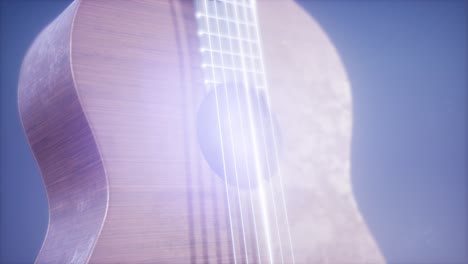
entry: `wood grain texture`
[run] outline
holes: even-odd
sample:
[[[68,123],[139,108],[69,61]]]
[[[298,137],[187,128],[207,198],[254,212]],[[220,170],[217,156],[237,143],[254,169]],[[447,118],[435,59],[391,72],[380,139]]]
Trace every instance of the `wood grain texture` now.
[[[49,211],[49,222],[46,237],[36,261],[40,263],[83,263],[88,260],[99,234],[105,215],[107,204],[107,182],[98,150],[75,89],[70,64],[70,32],[77,5],[73,3],[38,36],[25,57],[21,70],[18,94],[19,110],[25,133],[40,169],[47,192]]]
[[[223,179],[214,175],[200,152],[196,136],[195,117],[205,92],[203,81],[193,1],[181,0],[77,0],[38,37],[24,61],[19,88],[19,105],[25,131],[39,165],[48,193],[50,213],[49,230],[37,263],[203,263],[268,262],[265,234],[258,226],[259,251],[256,245],[254,219],[261,219],[260,208],[249,212],[250,201],[259,204],[257,190],[236,192],[236,187],[229,186],[227,196]],[[352,113],[350,85],[336,51],[318,24],[292,1],[260,0],[258,8],[272,108],[277,116],[281,131],[284,151],[281,166],[296,263],[382,263],[383,259],[360,214],[353,196],[350,175],[350,152]],[[271,233],[274,262],[291,263],[292,259],[286,242],[285,215],[281,214],[277,217],[282,228]],[[278,174],[272,178],[268,204],[281,204],[280,182]],[[268,216],[272,223],[276,217],[270,209]]]
[[[90,261],[98,263],[147,263],[163,262],[180,263],[214,260],[220,258],[230,259],[230,247],[222,193],[223,183],[209,172],[197,148],[193,119],[204,88],[200,79],[197,45],[188,45],[196,41],[194,14],[191,1],[81,1],[75,21],[72,42],[72,54],[73,68],[77,83],[77,89],[95,135],[109,180],[110,199],[107,220]]]

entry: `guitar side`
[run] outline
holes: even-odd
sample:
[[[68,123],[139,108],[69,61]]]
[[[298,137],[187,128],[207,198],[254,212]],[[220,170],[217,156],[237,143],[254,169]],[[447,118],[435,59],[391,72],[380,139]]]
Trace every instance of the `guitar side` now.
[[[37,37],[24,59],[21,70],[18,88],[18,105],[23,128],[41,173],[46,190],[49,210],[49,221],[46,237],[36,260],[39,263],[83,263],[87,261],[92,252],[105,218],[108,202],[108,185],[99,151],[89,123],[75,87],[70,58],[70,34],[78,3],[74,2]]]

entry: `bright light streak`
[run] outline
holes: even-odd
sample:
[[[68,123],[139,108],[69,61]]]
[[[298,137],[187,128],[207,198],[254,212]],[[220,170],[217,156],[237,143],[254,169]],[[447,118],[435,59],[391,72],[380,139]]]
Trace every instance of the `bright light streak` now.
[[[286,225],[288,236],[290,248],[292,259],[292,263],[295,263],[295,259],[291,234],[288,214],[287,210],[286,201],[281,170],[279,162],[278,151],[278,145],[275,137],[273,136],[273,143],[275,158],[278,164],[278,172],[280,183],[280,189],[283,207],[285,215],[286,221]],[[253,11],[254,24],[255,24],[257,29],[256,32],[256,38],[259,44],[260,48],[260,56],[263,57],[263,52],[261,42],[260,34],[258,26],[257,8],[257,4],[255,0],[251,0],[250,4]],[[268,93],[269,92],[265,92],[266,102],[270,120],[272,120],[272,115],[270,105],[270,99]],[[261,66],[261,70],[265,73],[265,67],[263,59],[260,60]],[[263,75],[264,80],[265,88],[268,87],[266,75]],[[271,126],[271,133],[274,135],[273,129]]]
[[[263,175],[259,158],[257,139],[255,128],[253,121],[253,117],[252,110],[251,101],[249,89],[249,82],[248,77],[246,71],[243,72],[244,86],[246,90],[247,100],[250,131],[252,138],[254,156],[255,168],[256,175],[258,183],[258,188],[260,204],[263,225],[267,247],[268,256],[269,256],[270,263],[274,263],[273,254],[271,244],[271,239],[269,218],[265,193],[262,176]],[[239,20],[239,17],[237,5],[234,7],[236,20]],[[243,46],[241,43],[240,50],[241,56],[244,56],[244,51]],[[242,61],[242,68],[246,69],[245,58]],[[237,31],[241,32],[239,23],[237,25]]]

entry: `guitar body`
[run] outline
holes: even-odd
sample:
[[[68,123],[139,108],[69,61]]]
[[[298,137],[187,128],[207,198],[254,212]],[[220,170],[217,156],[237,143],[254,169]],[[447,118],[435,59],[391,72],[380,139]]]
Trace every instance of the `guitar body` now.
[[[350,87],[343,67],[332,45],[318,25],[293,1],[258,1],[258,14],[271,108],[275,114],[281,135],[282,153],[280,162],[282,179],[277,175],[266,181],[268,206],[267,214],[259,205],[258,188],[240,189],[228,184],[213,171],[200,150],[197,134],[197,112],[206,95],[194,2],[182,0],[76,0],[38,36],[25,57],[21,71],[18,96],[21,121],[44,180],[49,206],[49,226],[36,263],[235,263],[257,262],[310,263],[381,263],[383,259],[360,214],[352,193],[350,177],[350,148],[352,112]],[[267,228],[262,227],[266,220],[271,225]],[[257,209],[247,210],[251,203]]]

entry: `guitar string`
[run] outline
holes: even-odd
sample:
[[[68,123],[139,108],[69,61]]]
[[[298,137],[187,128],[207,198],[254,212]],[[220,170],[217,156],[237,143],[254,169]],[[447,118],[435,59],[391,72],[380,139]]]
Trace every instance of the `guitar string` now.
[[[279,243],[279,250],[281,263],[284,263],[284,259],[283,255],[282,244],[278,219],[277,208],[273,190],[272,177],[269,158],[268,159],[269,154],[267,150],[266,136],[261,108],[261,105],[258,93],[254,93],[253,97],[255,97],[256,101],[256,108],[258,115],[258,120],[256,120],[259,124],[258,132],[260,133],[262,141],[260,144],[262,145],[260,151],[263,152],[265,158],[264,160],[266,164],[266,175],[269,180],[269,184],[270,197],[272,202],[273,208],[273,215],[275,220],[275,224],[277,236]],[[245,45],[248,46],[248,53],[250,53],[245,56],[250,60],[250,71],[255,72],[254,64],[255,66],[254,58],[256,57],[253,49],[253,45],[257,44],[258,47],[259,43],[254,41],[252,41]],[[247,27],[245,32],[245,36],[240,37],[244,39],[252,40],[251,35],[251,27]],[[243,16],[246,24],[250,24],[249,21],[249,15],[246,8],[242,8],[243,12]],[[256,73],[252,74],[256,89],[259,89],[258,78]]]
[[[258,234],[256,224],[256,220],[254,211],[252,194],[253,193],[249,192],[251,208],[252,212],[253,223],[255,244],[251,245],[256,247],[257,252],[258,262],[261,263],[260,253],[259,251]],[[222,51],[218,50],[213,50],[213,52],[218,52],[218,53],[230,55],[233,62],[233,64],[235,60],[234,55],[240,56],[233,51],[232,44],[232,39],[238,39],[231,36],[232,35],[229,23],[227,23],[228,30],[228,34],[225,36],[229,36],[229,44],[231,52],[225,52],[224,49]],[[212,16],[207,14],[197,13],[197,17],[207,16],[210,18],[215,18],[223,21],[234,22],[234,20],[220,17],[219,14],[216,16]],[[245,144],[245,140],[243,124],[241,126],[241,136],[242,140],[244,153],[247,148]],[[223,66],[216,65],[216,68],[219,68],[233,71],[235,68]],[[249,186],[251,190],[251,184],[250,173],[247,173],[248,180]],[[237,75],[234,75],[234,79],[236,88],[237,88]],[[227,9],[227,5],[224,5],[225,14],[228,13]],[[203,53],[207,51],[206,48],[201,48],[201,52]],[[236,95],[239,99],[238,89],[235,89]],[[245,155],[243,160],[246,162],[246,166],[248,166]],[[239,101],[238,103],[239,110],[241,108]],[[247,24],[240,22],[238,22],[243,25]],[[217,34],[217,36],[221,36],[221,34]],[[245,121],[241,120],[241,124]],[[249,172],[249,169],[246,171]]]
[[[287,224],[289,240],[291,249],[291,253],[294,261],[294,255],[293,255],[291,239],[289,228],[289,223],[288,219],[285,220],[287,220]],[[282,191],[283,208],[285,212],[287,218],[287,212],[285,204],[284,191]],[[275,140],[277,139],[273,138],[275,147],[275,154],[276,162],[278,162],[277,153],[277,149]],[[254,17],[255,23],[257,20],[255,16],[257,14],[254,14]],[[256,4],[252,2],[251,1],[251,5],[253,6]],[[257,40],[259,37],[258,31],[257,30]],[[257,29],[258,27],[258,23],[256,23],[255,24]],[[269,101],[267,98],[267,105],[269,105]],[[273,131],[273,127],[269,127],[272,129],[272,134],[274,133]],[[264,68],[262,59],[261,62],[263,68]],[[250,45],[251,52],[252,54],[252,48]],[[256,79],[256,81],[258,87],[258,82]],[[270,117],[271,116],[271,112],[269,112]],[[245,64],[244,57],[243,63]],[[249,37],[250,35],[250,29],[249,31]],[[264,78],[265,80],[265,76],[261,76]],[[271,117],[270,120],[272,120]],[[245,66],[244,69],[245,71]],[[257,99],[258,101],[258,96]],[[280,189],[283,190],[282,188]],[[218,35],[220,35],[219,33]],[[266,83],[265,81],[264,83]],[[282,183],[281,186],[282,187]],[[237,12],[237,9],[236,10]],[[264,131],[263,132],[264,134]],[[265,148],[264,149],[265,151]]]
[[[247,247],[243,215],[241,196],[239,184],[239,180],[237,163],[235,150],[233,130],[232,127],[231,113],[229,103],[229,94],[227,84],[227,80],[226,76],[225,67],[224,57],[222,54],[220,57],[221,59],[220,64],[221,62],[222,70],[221,68],[223,82],[222,86],[223,86],[225,93],[225,98],[228,120],[228,124],[230,135],[230,141],[232,149],[232,153],[234,166],[234,171],[236,182],[237,187],[238,205],[239,212],[242,232],[242,236],[244,248],[245,259],[247,264],[249,263]],[[222,34],[221,33],[220,25],[218,17],[218,7],[216,1],[214,1],[214,15],[217,27],[218,34]],[[223,45],[220,37],[218,37],[218,45],[220,50],[224,51]],[[215,64],[214,60],[211,64]],[[227,179],[227,175],[225,175],[226,181]],[[238,246],[242,247],[241,245]]]
[[[286,223],[286,228],[288,236],[289,243],[292,263],[295,263],[295,257],[294,253],[289,220],[289,216],[287,208],[284,187],[283,178],[281,168],[279,161],[278,148],[278,144],[276,139],[274,135],[274,131],[273,126],[270,126],[270,131],[273,136],[273,146],[276,164],[277,165],[279,182],[280,192]],[[261,39],[259,29],[257,5],[256,1],[252,0],[250,3],[253,14],[253,23],[256,29],[255,32],[256,38],[259,45],[260,49],[258,56],[260,56],[260,63],[261,71],[265,74],[262,74],[262,79],[264,86],[266,103],[268,111],[268,118],[273,121],[273,118],[270,106],[270,99],[269,94],[267,90],[269,86],[268,85],[268,81],[265,72],[266,72],[264,63],[263,54],[263,50],[261,50]]]
[[[223,164],[223,169],[226,178],[227,174],[225,157],[223,139],[221,124],[218,95],[216,87],[214,89],[217,116],[218,120],[218,127],[220,139],[221,152]],[[228,212],[230,231],[232,246],[234,263],[237,264],[236,252],[235,247],[235,242],[233,228],[232,217],[230,205],[229,194],[229,189],[227,181],[225,181],[226,196],[228,207]],[[209,14],[208,8],[208,4],[207,0],[204,0],[205,13]],[[211,50],[213,49],[212,44],[211,38],[212,37],[208,36],[208,45]],[[207,27],[207,31],[210,32],[210,25],[208,17],[206,19]],[[211,69],[212,73],[213,79],[216,77],[214,68]],[[209,53],[211,61],[213,61],[213,53],[211,52]]]
[[[274,190],[272,178],[272,173],[270,164],[269,155],[267,148],[265,125],[264,118],[262,115],[260,98],[260,94],[256,92],[255,96],[257,104],[256,105],[257,107],[259,127],[261,131],[262,139],[262,143],[266,166],[269,182],[269,186],[273,208],[273,212],[275,223],[279,244],[279,251],[280,255],[281,263],[284,263],[284,258],[282,246],[283,242],[281,238],[280,225],[279,225],[277,209],[276,202],[274,195]],[[251,27],[246,30],[246,39],[252,39]],[[250,53],[250,57],[255,55],[251,42],[249,45]],[[259,83],[257,74],[253,74],[255,84],[257,87]],[[248,14],[247,9],[244,8],[244,17],[248,23]],[[250,59],[250,64],[253,70],[255,64],[253,59]],[[255,10],[251,10],[251,16],[254,17],[253,11]],[[257,43],[258,50],[261,48],[258,42]],[[276,135],[272,134],[270,135],[273,137]],[[272,118],[269,122],[273,122]],[[270,126],[274,124],[271,123]],[[253,3],[253,1],[250,2]]]
[[[270,263],[273,263],[273,255],[271,245],[271,241],[270,226],[269,222],[268,213],[267,202],[265,198],[265,192],[262,179],[262,169],[260,165],[259,158],[257,139],[254,123],[249,86],[248,74],[246,70],[246,59],[244,53],[244,48],[242,43],[243,42],[239,40],[240,53],[241,55],[242,71],[245,93],[247,100],[247,106],[248,116],[250,128],[250,132],[252,139],[253,151],[254,153],[255,171],[257,179],[260,207],[262,215],[262,219],[265,236],[267,251]],[[236,22],[237,31],[240,38],[241,32],[240,21],[239,17],[238,4],[233,4],[234,8],[234,11],[237,23]]]
[[[246,155],[247,151],[247,147],[245,137],[244,119],[242,114],[240,112],[239,114],[240,130],[241,136],[243,155],[243,159],[245,166],[245,170],[248,182],[249,192],[249,197],[253,227],[254,231],[255,245],[257,253],[258,263],[261,263],[260,249],[259,245],[257,228],[256,223],[255,211],[252,192],[249,190],[252,190],[252,186],[249,166],[248,161]],[[235,92],[237,99],[237,105],[239,112],[242,108],[240,102],[239,87],[238,85],[237,74],[234,70],[233,73],[233,77]],[[233,67],[238,67],[234,53],[236,54],[233,47],[232,39],[229,39],[229,53]],[[231,36],[233,35],[231,29],[230,23],[235,22],[234,18],[231,20],[226,22],[227,31],[227,35]],[[224,9],[225,17],[228,17],[229,11],[226,4],[224,4]],[[221,56],[225,56],[222,53]],[[243,26],[248,26],[247,24]]]

